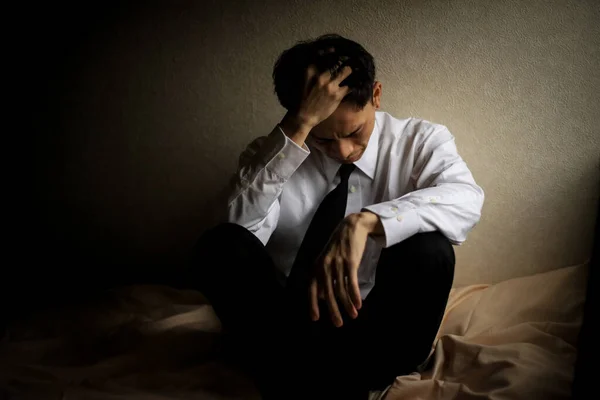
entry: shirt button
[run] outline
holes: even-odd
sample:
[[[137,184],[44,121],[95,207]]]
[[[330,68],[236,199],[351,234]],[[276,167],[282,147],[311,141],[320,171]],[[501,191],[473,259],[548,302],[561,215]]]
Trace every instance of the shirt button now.
[[[397,219],[397,221],[401,222],[403,219],[403,217],[399,215],[396,219]]]
[[[355,186],[351,186],[350,188],[350,192],[353,193],[355,193],[357,189],[356,188]]]
[[[278,157],[281,159],[284,159],[285,158],[285,154],[283,153],[279,153]]]

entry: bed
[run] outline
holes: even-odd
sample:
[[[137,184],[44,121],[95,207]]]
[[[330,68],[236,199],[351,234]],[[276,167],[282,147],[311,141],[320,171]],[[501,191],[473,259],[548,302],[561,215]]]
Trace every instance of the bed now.
[[[260,399],[250,381],[222,357],[220,324],[211,307],[201,293],[156,285],[132,285],[108,291],[93,300],[74,306],[59,308],[12,323],[4,333],[0,346],[0,387],[5,398],[51,400],[87,400]],[[582,322],[589,262],[525,277],[516,278],[491,285],[481,284],[452,289],[450,299],[427,366],[420,372],[397,377],[388,390],[376,397],[385,400],[416,399],[570,399],[577,353],[577,340]]]

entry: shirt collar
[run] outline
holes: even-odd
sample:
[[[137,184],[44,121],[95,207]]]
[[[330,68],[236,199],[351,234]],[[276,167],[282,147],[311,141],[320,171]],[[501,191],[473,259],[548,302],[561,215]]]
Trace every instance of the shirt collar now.
[[[374,176],[377,161],[379,146],[380,126],[376,112],[375,122],[373,130],[364,153],[358,161],[353,164],[372,180]],[[323,153],[321,153],[322,165],[328,182],[333,182],[341,165],[340,163],[328,157]]]

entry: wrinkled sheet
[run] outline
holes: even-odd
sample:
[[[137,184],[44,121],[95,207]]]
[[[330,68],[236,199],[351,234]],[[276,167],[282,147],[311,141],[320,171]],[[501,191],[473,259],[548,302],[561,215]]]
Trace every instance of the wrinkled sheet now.
[[[567,399],[571,397],[571,387],[577,352],[576,343],[582,321],[587,277],[587,265],[579,265],[526,277],[512,279],[493,285],[475,285],[457,289],[453,289],[428,368],[424,372],[398,377],[386,395],[385,400],[416,399],[433,399],[437,400],[458,399]]]
[[[18,399],[145,400],[187,399],[259,399],[250,381],[223,359],[220,347],[220,324],[212,309],[200,293],[150,285],[136,285],[112,291],[95,301],[38,315],[11,325],[0,343],[0,387],[4,393]],[[384,400],[417,399],[556,399],[569,398],[576,353],[576,341],[581,323],[588,265],[581,265],[527,277],[518,278],[492,285],[476,285],[453,289],[428,366],[423,372],[398,377],[384,396]]]

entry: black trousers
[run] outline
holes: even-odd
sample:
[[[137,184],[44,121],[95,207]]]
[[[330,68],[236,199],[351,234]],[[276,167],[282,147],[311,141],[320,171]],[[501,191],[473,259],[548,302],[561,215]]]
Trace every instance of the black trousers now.
[[[280,398],[317,398],[317,393],[338,398],[352,398],[354,394],[382,388],[392,383],[396,376],[413,372],[427,357],[443,316],[454,274],[455,256],[451,243],[439,232],[417,234],[400,243],[383,250],[377,266],[375,285],[367,297],[355,320],[344,315],[344,325],[340,328],[333,327],[325,303],[321,305],[321,319],[316,322],[310,321],[308,291],[304,272],[292,271],[285,287],[278,283],[274,263],[258,238],[240,225],[227,223],[219,225],[203,234],[195,248],[194,261],[186,278],[188,286],[198,289],[208,298],[237,349],[237,353],[248,371],[255,377],[259,388],[265,397]]]

